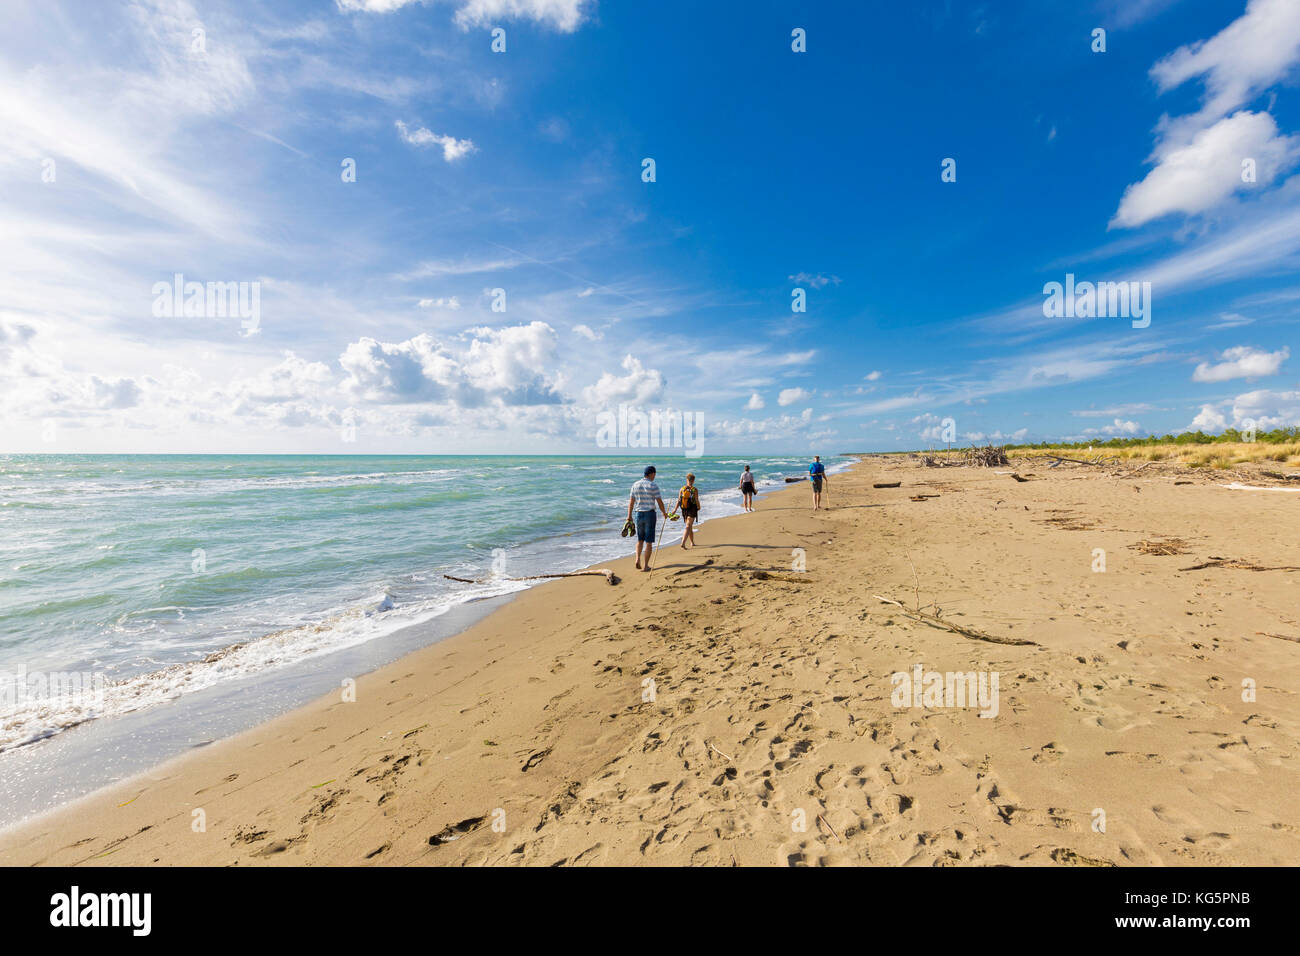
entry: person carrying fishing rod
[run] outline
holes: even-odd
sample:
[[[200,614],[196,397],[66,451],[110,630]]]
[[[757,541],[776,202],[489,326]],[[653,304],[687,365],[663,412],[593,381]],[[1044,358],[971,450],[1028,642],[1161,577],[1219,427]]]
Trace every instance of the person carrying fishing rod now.
[[[637,537],[636,554],[636,569],[646,572],[650,571],[652,553],[656,540],[655,535],[657,519],[655,513],[656,504],[667,520],[669,516],[659,488],[655,481],[656,469],[652,464],[644,469],[643,478],[633,484],[628,502],[627,523],[633,525]],[[625,524],[624,535],[630,529]]]

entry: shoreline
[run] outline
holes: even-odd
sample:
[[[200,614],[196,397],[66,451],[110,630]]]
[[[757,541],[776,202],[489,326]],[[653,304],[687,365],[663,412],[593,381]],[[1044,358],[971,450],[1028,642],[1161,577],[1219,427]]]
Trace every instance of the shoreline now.
[[[1283,566],[1281,541],[1300,519],[1255,496],[1209,486],[1176,487],[1166,476],[1043,474],[1023,485],[987,469],[922,469],[903,460],[860,460],[830,480],[829,512],[811,513],[804,482],[768,493],[756,513],[708,521],[695,552],[665,547],[653,576],[633,571],[630,557],[604,563],[624,579],[570,578],[527,589],[467,629],[358,679],[355,704],[332,695],[0,832],[0,859],[9,864],[674,864],[753,865],[945,863],[1063,865],[1294,863],[1300,859],[1300,829],[1285,823],[1300,722],[1293,646],[1271,638],[1294,595],[1286,573],[1207,569],[1183,573],[1184,559],[1133,552],[1132,542],[1180,530],[1189,541],[1187,565],[1211,551]],[[891,706],[890,676],[918,664],[940,671],[971,669],[1002,674],[999,713]],[[913,592],[961,625],[1026,646],[974,640],[909,618],[873,595],[911,604]],[[1243,668],[1258,676],[1258,701],[1241,702],[1238,677]],[[1109,576],[1089,571],[1093,545],[1110,556]],[[1198,517],[1197,535],[1176,526],[1189,507]],[[807,571],[791,572],[794,548],[806,552]],[[1099,807],[1110,821],[1102,834],[1090,822]],[[872,489],[880,479],[902,481],[901,489]]]
[[[0,833],[44,817],[97,792],[144,776],[197,748],[208,746],[256,729],[332,694],[339,678],[365,676],[402,661],[408,655],[455,637],[499,608],[544,583],[536,581],[507,591],[473,594],[429,618],[403,624],[373,639],[185,694],[173,700],[121,714],[93,719],[0,753],[0,799],[5,807],[0,817]],[[127,755],[126,764],[132,768],[125,776],[116,770],[120,757],[110,762],[98,755],[108,752]],[[724,502],[740,493],[722,487],[705,493]],[[758,501],[788,486],[772,482],[759,490]],[[600,561],[561,570],[582,570],[610,563]],[[734,515],[724,513],[711,519],[705,517],[697,527]],[[57,793],[55,804],[31,809]],[[215,652],[222,655],[240,644],[234,644]],[[838,465],[842,469],[852,465],[852,461]]]

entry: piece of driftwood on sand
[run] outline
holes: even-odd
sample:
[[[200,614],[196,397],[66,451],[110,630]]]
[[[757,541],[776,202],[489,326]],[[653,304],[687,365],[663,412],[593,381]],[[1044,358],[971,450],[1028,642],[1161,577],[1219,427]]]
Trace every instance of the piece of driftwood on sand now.
[[[872,595],[880,601],[898,607],[903,614],[934,626],[946,629],[972,639],[1003,645],[1022,646],[1039,646],[1036,642],[1021,639],[1000,637],[988,634],[977,629],[956,624],[920,610],[912,610],[901,602],[878,595]]]
[[[600,575],[604,576],[609,584],[613,585],[618,584],[620,580],[614,572],[608,569],[588,569],[564,573],[534,575],[521,577],[510,577],[469,579],[443,574],[444,578],[462,583],[483,584],[498,580],[513,581],[524,581],[583,576]]]

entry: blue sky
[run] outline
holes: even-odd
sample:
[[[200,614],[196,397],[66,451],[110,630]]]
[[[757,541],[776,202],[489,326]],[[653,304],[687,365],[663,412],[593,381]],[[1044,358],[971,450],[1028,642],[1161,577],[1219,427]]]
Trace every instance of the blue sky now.
[[[1059,439],[1300,424],[1300,385],[1290,350],[1300,302],[1300,5],[1291,0],[1103,0],[1097,3],[621,4],[591,0],[322,0],[274,4],[146,0],[136,3],[10,3],[0,44],[0,175],[0,452],[596,452],[597,416],[622,405],[700,414],[708,453],[886,450],[939,444],[948,417],[959,441]],[[1045,317],[1044,284],[1077,280],[1151,283],[1151,319]],[[245,283],[258,294],[258,316],[160,314],[156,283]],[[791,50],[794,29],[806,31],[806,53]],[[793,289],[804,289],[806,312],[791,311]],[[642,181],[643,159],[655,160],[655,182]],[[493,29],[504,30],[505,52],[493,52]]]

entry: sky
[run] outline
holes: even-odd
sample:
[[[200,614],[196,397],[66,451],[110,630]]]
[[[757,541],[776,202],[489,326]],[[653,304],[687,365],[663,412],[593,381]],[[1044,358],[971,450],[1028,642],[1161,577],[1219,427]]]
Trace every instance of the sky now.
[[[857,3],[615,3],[610,0],[301,0],[297,2],[8,0],[0,47],[0,453],[627,453],[656,434],[612,444],[600,427],[622,408],[703,423],[702,453],[834,454],[1003,441],[1025,442],[1300,425],[1300,376],[1291,350],[1300,308],[1300,6],[1296,0],[1144,0]],[[1105,282],[1145,295],[1143,317],[1048,309],[1051,284]]]

